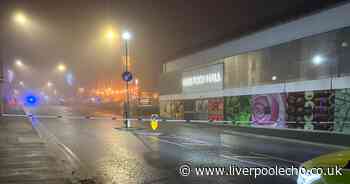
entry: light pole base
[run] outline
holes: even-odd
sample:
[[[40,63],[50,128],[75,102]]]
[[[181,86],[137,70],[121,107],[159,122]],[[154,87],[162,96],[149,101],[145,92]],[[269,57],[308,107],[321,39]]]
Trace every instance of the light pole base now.
[[[131,124],[130,120],[128,119],[126,120],[124,120],[124,128],[130,128]]]

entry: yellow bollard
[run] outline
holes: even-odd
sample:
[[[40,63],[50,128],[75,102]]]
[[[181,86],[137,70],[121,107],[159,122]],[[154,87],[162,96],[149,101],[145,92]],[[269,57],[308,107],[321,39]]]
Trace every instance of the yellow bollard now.
[[[152,119],[150,123],[151,128],[154,130],[156,130],[158,127],[158,121],[156,119]]]

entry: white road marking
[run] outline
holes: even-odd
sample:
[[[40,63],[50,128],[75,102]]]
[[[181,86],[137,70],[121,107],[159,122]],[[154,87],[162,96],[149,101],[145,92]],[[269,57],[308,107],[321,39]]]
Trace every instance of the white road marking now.
[[[263,154],[259,153],[251,152],[251,154],[264,157],[269,158],[276,160],[283,161],[291,163],[295,163],[299,165],[303,164],[302,163],[297,161],[285,159],[280,157],[270,156],[272,155]]]
[[[209,143],[209,142],[196,139],[193,138],[180,136],[173,135],[171,136],[160,136],[163,138],[171,138],[169,139],[173,138],[182,140],[191,141],[187,143],[185,142],[181,143],[181,144],[192,145],[212,146],[214,144]]]
[[[189,149],[189,147],[182,144],[170,141],[162,139],[159,139],[160,142],[164,142],[170,144],[176,145],[181,147]]]
[[[234,157],[228,155],[222,154],[220,154],[220,157],[227,159],[239,161],[239,162],[246,163],[257,166],[264,167],[268,167],[268,168],[271,166],[263,164],[257,162],[245,160]]]
[[[258,156],[251,156],[239,155],[235,155],[230,157],[236,158],[240,158],[253,159],[269,159],[269,158]]]
[[[165,120],[165,122],[186,122],[186,120]]]

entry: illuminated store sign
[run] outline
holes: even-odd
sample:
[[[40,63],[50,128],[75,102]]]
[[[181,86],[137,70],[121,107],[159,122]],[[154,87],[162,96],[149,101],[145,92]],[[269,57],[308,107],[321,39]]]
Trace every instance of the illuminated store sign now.
[[[185,86],[189,86],[200,85],[204,84],[209,83],[221,82],[222,81],[222,77],[220,73],[218,72],[214,73],[212,73],[196,76],[184,78],[182,81],[182,85]]]
[[[184,72],[182,76],[182,82],[183,92],[191,92],[204,91],[202,92],[215,90],[222,89],[223,81],[223,66],[222,64],[218,64],[216,65],[211,66],[204,68],[198,69],[190,71]]]

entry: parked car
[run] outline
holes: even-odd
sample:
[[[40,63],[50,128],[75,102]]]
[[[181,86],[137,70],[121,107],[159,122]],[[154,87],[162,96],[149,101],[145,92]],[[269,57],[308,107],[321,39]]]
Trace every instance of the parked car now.
[[[323,174],[309,173],[299,173],[297,181],[297,184],[350,184],[350,150],[344,150],[346,151],[341,151],[333,153],[320,156],[313,159],[305,162],[300,166],[309,171],[313,168],[323,168]],[[336,173],[335,171],[332,175],[331,172],[326,172],[328,168],[333,168],[333,169],[337,168],[341,168],[341,175],[335,175]]]

